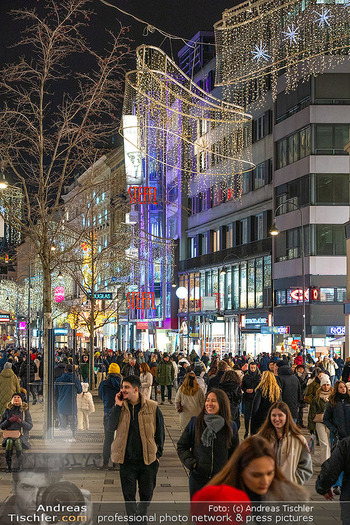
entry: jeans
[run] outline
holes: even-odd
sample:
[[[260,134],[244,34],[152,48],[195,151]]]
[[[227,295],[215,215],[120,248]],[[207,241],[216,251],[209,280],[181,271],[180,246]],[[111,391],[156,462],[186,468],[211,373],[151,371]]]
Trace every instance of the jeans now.
[[[111,446],[114,439],[114,431],[111,431],[107,430],[107,426],[108,420],[109,419],[108,414],[104,414],[104,433],[103,454],[103,463],[104,465],[108,464],[110,459],[111,453]]]
[[[127,514],[132,515],[138,514],[145,515],[153,494],[156,483],[156,478],[159,466],[158,459],[149,465],[145,465],[143,461],[134,462],[126,461],[122,464],[120,464],[120,477],[123,495]],[[136,498],[137,482],[139,491],[140,502],[137,506],[136,502]]]
[[[71,429],[73,437],[74,439],[77,426],[77,418],[76,414],[65,414],[59,413],[60,427],[65,430],[69,424]]]
[[[166,385],[167,387],[168,395],[168,400],[170,401],[172,397],[172,385]],[[161,397],[163,403],[165,400],[165,385],[162,385],[161,386]]]
[[[250,420],[252,405],[253,400],[244,400],[243,403],[243,410],[245,426],[245,433],[248,434],[249,434],[250,426]]]

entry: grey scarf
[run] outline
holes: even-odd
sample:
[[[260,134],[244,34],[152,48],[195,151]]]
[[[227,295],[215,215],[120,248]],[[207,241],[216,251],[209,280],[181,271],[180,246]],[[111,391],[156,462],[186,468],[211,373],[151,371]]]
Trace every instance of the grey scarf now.
[[[222,416],[209,414],[204,414],[204,420],[206,427],[201,436],[201,441],[204,446],[211,447],[215,438],[217,433],[223,428],[225,421]]]

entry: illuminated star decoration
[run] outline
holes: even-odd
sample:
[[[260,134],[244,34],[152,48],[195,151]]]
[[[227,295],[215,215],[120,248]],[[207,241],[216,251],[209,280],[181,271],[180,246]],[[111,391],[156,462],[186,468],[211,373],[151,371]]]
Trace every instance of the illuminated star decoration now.
[[[319,27],[321,28],[325,28],[326,24],[328,26],[330,26],[329,21],[329,19],[333,17],[333,15],[329,14],[330,12],[330,10],[322,7],[321,13],[314,11],[315,14],[318,15],[319,18],[314,21],[314,23],[318,23]]]
[[[259,45],[256,44],[255,46],[255,50],[250,52],[255,56],[253,56],[253,60],[257,60],[258,63],[261,59],[262,59],[266,61],[270,61],[268,60],[272,57],[271,56],[267,54],[268,49],[267,49],[266,45],[262,43],[262,41],[261,40]]]
[[[290,25],[292,26],[288,26],[287,31],[283,32],[283,33],[285,36],[285,40],[288,40],[291,47],[292,44],[296,44],[299,39],[300,41],[299,32],[299,27],[294,28],[294,24]]]

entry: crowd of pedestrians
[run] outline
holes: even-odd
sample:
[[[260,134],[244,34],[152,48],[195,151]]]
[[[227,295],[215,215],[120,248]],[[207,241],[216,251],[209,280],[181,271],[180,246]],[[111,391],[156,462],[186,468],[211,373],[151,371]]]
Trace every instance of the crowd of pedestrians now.
[[[340,493],[343,500],[350,491],[350,475],[344,461],[350,454],[350,358],[344,362],[338,355],[313,361],[309,355],[304,359],[301,353],[280,355],[264,353],[254,360],[250,355],[234,356],[228,353],[221,358],[216,353],[199,356],[193,351],[190,355],[153,351],[114,352],[110,350],[96,351],[92,368],[87,353],[74,356],[65,348],[55,355],[55,417],[58,428],[71,430],[71,441],[76,441],[76,432],[89,430],[89,415],[95,411],[93,397],[89,389],[90,376],[93,369],[92,384],[103,403],[103,418],[101,422],[104,432],[102,469],[108,469],[111,462],[120,465],[120,478],[128,513],[145,513],[153,494],[165,437],[162,405],[169,403],[178,414],[181,436],[177,444],[178,457],[189,471],[189,493],[191,498],[206,485],[218,486],[224,484],[243,491],[254,501],[274,498],[276,502],[295,498],[303,502],[308,497],[302,485],[313,476],[312,455],[315,445],[320,447],[321,471],[316,484],[317,491],[329,499]],[[29,435],[32,425],[28,404],[30,393],[32,405],[42,400],[42,380],[43,362],[41,353],[33,349],[29,359],[26,351],[11,349],[0,356],[0,417],[8,472],[12,469],[12,454],[16,451],[18,468],[21,469],[22,451],[29,447]],[[240,445],[238,432],[241,424],[244,428],[244,441]],[[138,483],[141,503],[136,505],[136,489]]]

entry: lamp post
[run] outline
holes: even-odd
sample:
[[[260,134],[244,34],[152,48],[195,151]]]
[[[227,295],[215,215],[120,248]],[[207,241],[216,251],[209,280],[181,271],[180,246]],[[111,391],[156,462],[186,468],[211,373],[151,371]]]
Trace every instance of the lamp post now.
[[[279,235],[279,231],[276,225],[276,214],[279,209],[287,203],[293,206],[298,210],[300,215],[301,235],[300,243],[301,253],[301,259],[302,281],[302,329],[301,340],[303,355],[303,362],[305,367],[306,359],[305,339],[306,335],[306,319],[305,296],[306,289],[305,286],[305,260],[304,231],[304,227],[302,213],[301,208],[291,199],[289,199],[284,202],[278,205],[275,209],[274,214],[274,218],[272,226],[270,230],[270,235],[275,236]]]

